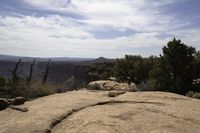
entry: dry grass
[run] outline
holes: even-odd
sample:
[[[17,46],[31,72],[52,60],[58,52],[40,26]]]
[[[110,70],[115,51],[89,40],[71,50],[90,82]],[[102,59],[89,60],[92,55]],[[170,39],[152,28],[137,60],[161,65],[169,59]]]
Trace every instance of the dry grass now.
[[[186,96],[193,98],[200,99],[200,93],[198,92],[188,91],[190,92],[186,93]]]
[[[40,82],[34,82],[33,84],[32,82],[26,90],[25,93],[26,97],[33,98],[41,97],[49,95],[56,93],[57,93],[57,90],[55,85],[51,84],[43,84]]]

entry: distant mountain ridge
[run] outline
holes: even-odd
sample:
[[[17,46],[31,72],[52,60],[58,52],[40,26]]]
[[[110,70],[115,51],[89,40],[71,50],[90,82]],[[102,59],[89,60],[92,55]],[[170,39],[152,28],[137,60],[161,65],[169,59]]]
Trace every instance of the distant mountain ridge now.
[[[87,70],[89,69],[90,65],[97,63],[110,62],[114,61],[114,59],[108,59],[103,57],[95,58],[97,59],[91,58],[75,58],[63,57],[60,57],[56,58],[51,58],[51,64],[51,69],[53,72],[49,74],[49,81],[62,82],[73,76],[81,81],[84,81],[87,77]],[[31,63],[34,59],[36,59],[36,63],[34,66],[34,70],[33,75],[34,79],[38,79],[42,78],[39,76],[44,72],[46,65],[47,62],[50,58],[44,58],[24,57],[16,56],[4,55],[0,55],[0,76],[9,77],[11,76],[11,73],[7,70],[12,70],[19,59],[22,59],[22,63],[21,63],[19,68],[20,76],[24,77],[28,75]]]
[[[8,61],[15,62],[20,59],[24,60],[22,61],[24,62],[33,61],[35,59],[38,61],[48,61],[50,58],[52,61],[61,62],[74,62],[87,61],[96,60],[93,58],[86,58],[70,57],[44,57],[46,58],[40,57],[30,57],[20,56],[6,55],[0,54],[0,60],[3,61]]]

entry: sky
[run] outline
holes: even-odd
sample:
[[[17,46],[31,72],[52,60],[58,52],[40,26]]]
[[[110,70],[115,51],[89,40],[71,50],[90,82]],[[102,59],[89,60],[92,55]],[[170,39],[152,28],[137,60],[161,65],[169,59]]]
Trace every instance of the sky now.
[[[137,55],[139,54],[145,57],[152,55],[158,55],[162,53],[162,47],[175,37],[182,40],[186,44],[194,47],[200,51],[200,0],[0,0],[0,54],[23,56],[46,57],[87,57],[85,58],[104,57],[111,58],[122,57],[127,54]]]

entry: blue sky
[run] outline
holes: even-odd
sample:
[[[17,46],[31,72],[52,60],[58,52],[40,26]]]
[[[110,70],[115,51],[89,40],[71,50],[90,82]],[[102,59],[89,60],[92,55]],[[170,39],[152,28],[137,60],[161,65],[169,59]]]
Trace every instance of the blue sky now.
[[[163,46],[174,37],[180,39],[187,44],[196,47],[198,51],[200,48],[200,0],[0,0],[0,54],[6,54],[24,56],[57,57],[61,57],[65,56],[72,57],[98,57],[102,56],[111,58],[122,57],[126,54],[141,54],[142,56],[157,55],[161,54]]]

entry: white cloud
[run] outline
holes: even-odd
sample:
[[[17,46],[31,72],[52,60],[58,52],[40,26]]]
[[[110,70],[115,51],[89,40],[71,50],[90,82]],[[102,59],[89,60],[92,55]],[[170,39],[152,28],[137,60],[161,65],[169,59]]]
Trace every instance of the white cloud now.
[[[36,56],[80,56],[95,57],[103,55],[110,57],[116,57],[120,54],[122,56],[118,51],[123,47],[127,47],[131,48],[138,47],[144,47],[151,44],[153,42],[158,42],[154,45],[158,45],[159,41],[154,37],[158,33],[150,34],[139,33],[133,36],[127,37],[122,37],[114,39],[103,39],[99,40],[94,38],[91,34],[83,30],[82,26],[70,23],[72,22],[66,18],[63,18],[59,16],[52,16],[45,18],[44,17],[38,18],[32,17],[27,17],[22,18],[6,17],[1,17],[0,24],[1,25],[0,32],[1,33],[0,40],[0,53],[9,54],[13,53],[19,55],[19,54],[23,55]],[[143,40],[148,38],[148,42],[142,42],[139,40]],[[122,53],[125,54],[126,50]]]
[[[175,17],[160,14],[160,10],[159,7],[168,4],[177,3],[177,0],[164,0],[160,1],[154,0],[71,0],[71,2],[68,0],[24,0],[25,2],[34,7],[42,9],[54,10],[64,12],[73,12],[79,14],[81,14],[88,19],[81,21],[91,26],[100,28],[106,26],[122,29],[127,28],[134,29],[140,31],[154,31],[156,30],[163,31],[163,29],[170,28],[169,23],[175,24],[180,23],[180,21],[173,22]]]
[[[159,47],[165,44],[175,35],[188,42],[196,43],[200,42],[198,36],[199,30],[188,29],[193,33],[189,34],[188,30],[179,30],[183,27],[190,24],[189,22],[183,22],[175,18],[175,16],[171,14],[162,14],[160,7],[161,6],[177,2],[177,0],[164,0],[160,1],[154,0],[71,0],[71,2],[68,0],[23,0],[33,8],[49,10],[65,13],[72,12],[76,14],[80,14],[86,18],[84,19],[75,19],[69,15],[68,17],[56,15],[48,15],[41,17],[30,16],[10,17],[0,17],[0,53],[5,54],[13,54],[29,56],[69,56],[96,57],[100,56],[111,57],[120,57],[134,49],[145,47],[154,47]],[[130,29],[137,32],[128,36],[121,36],[117,38],[99,39],[95,37],[93,30],[97,31],[103,29],[107,30],[106,27],[110,27],[120,32]],[[170,36],[160,38],[160,37],[164,32]]]

